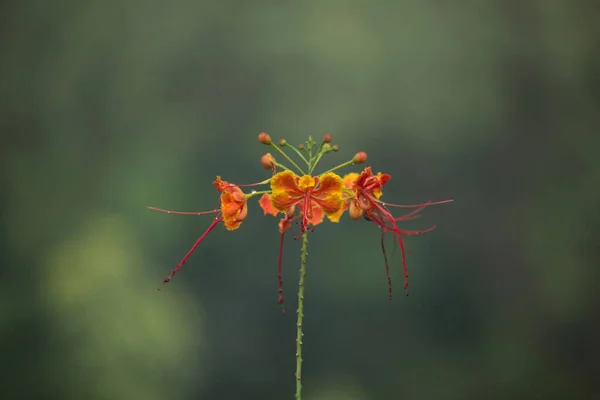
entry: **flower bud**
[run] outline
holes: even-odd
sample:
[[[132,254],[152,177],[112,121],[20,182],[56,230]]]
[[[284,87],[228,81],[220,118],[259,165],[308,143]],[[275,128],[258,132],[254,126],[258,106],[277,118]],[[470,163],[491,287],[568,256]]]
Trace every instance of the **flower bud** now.
[[[367,160],[367,154],[364,152],[358,152],[354,157],[352,161],[353,161],[354,164],[361,164],[366,162]]]
[[[322,148],[324,152],[329,152],[333,150],[331,145],[327,143],[325,143]]]
[[[275,165],[275,158],[269,153],[266,154],[262,156],[260,161],[263,168],[268,170],[270,169],[274,169]]]
[[[271,139],[269,135],[267,133],[263,132],[259,134],[258,137],[259,142],[266,145],[270,145],[271,143]]]
[[[282,146],[283,146],[288,142],[284,139],[280,139],[279,141],[279,145]]]
[[[355,201],[351,201],[349,205],[349,216],[354,220],[358,220],[364,212],[355,204]]]
[[[337,144],[332,146],[332,150],[337,152],[339,150],[339,146]]]
[[[325,134],[323,138],[323,142],[326,143],[330,143],[331,141],[331,135],[329,134]]]
[[[305,147],[304,144],[299,144],[298,147],[299,150],[304,150]]]

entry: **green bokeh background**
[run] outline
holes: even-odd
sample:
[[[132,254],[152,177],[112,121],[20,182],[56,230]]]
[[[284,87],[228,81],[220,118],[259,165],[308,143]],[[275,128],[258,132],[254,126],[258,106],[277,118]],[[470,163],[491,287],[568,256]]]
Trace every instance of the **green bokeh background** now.
[[[600,27],[596,3],[584,0],[339,1],[36,1],[4,1],[0,7],[1,242],[0,325],[2,398],[10,399],[293,399],[295,363],[295,313],[280,314],[277,302],[278,224],[252,201],[248,218],[237,232],[215,229],[163,293],[154,290],[209,224],[210,216],[176,216],[149,212],[146,205],[185,210],[212,210],[218,197],[211,183],[216,175],[235,183],[254,182],[269,177],[257,162],[265,149],[255,139],[261,130],[294,143],[329,132],[342,150],[323,158],[322,168],[329,168],[365,150],[374,169],[393,174],[384,196],[388,201],[406,203],[455,197],[456,203],[430,208],[408,229],[439,225],[433,234],[408,239],[411,297],[402,297],[400,254],[395,254],[393,273],[397,296],[389,302],[377,227],[364,221],[321,225],[311,236],[306,292],[304,393],[307,400],[428,399],[600,399],[598,373],[600,225],[600,57]],[[289,237],[284,253],[284,289],[289,310],[294,310],[300,245]]]

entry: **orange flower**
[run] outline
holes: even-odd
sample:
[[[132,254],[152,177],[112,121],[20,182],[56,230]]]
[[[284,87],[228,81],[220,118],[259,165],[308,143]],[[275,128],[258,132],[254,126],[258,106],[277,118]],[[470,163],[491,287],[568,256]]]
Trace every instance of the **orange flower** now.
[[[420,217],[416,214],[431,205],[446,203],[454,200],[447,200],[414,205],[402,205],[387,203],[380,200],[382,194],[382,190],[386,183],[391,179],[391,175],[379,173],[374,176],[370,167],[366,167],[363,171],[356,179],[353,186],[354,197],[350,200],[349,211],[351,218],[358,219],[362,216],[367,220],[376,223],[382,230],[381,244],[383,253],[388,281],[389,298],[392,299],[392,292],[391,279],[389,273],[389,267],[385,247],[384,240],[386,232],[391,232],[395,234],[401,249],[404,274],[404,288],[408,296],[408,277],[404,247],[402,235],[411,236],[427,233],[436,228],[433,226],[425,230],[403,230],[398,227],[397,222],[415,219]],[[415,208],[417,209],[401,217],[395,217],[387,210],[386,206],[405,208]]]
[[[345,211],[349,208],[351,201],[354,199],[353,190],[354,183],[359,176],[359,174],[354,172],[345,175],[343,179],[343,184],[342,199],[343,201],[342,206],[338,212],[328,217],[334,222],[338,222],[341,217]]]
[[[286,212],[291,208],[297,205],[301,207],[301,212],[303,220],[301,226],[302,233],[307,229],[307,225],[313,217],[314,208],[318,208],[334,222],[338,222],[333,216],[339,211],[343,204],[342,195],[342,190],[343,180],[336,174],[331,172],[326,173],[319,177],[313,177],[306,175],[299,177],[295,175],[292,171],[287,170],[274,175],[271,181],[271,186],[272,192],[270,199],[272,207],[282,212]]]
[[[247,197],[238,186],[222,180],[218,175],[216,179],[213,183],[221,194],[220,197],[220,209],[201,212],[185,212],[166,210],[148,206],[149,209],[164,212],[171,214],[194,215],[215,214],[215,218],[204,233],[200,236],[192,247],[171,273],[164,279],[163,284],[168,283],[185,263],[198,246],[222,220],[227,230],[234,230],[238,229],[247,216]]]
[[[220,176],[217,176],[217,178],[213,183],[217,188],[217,190],[222,192],[220,197],[222,217],[227,230],[237,230],[246,217],[248,212],[246,196],[240,188],[225,181],[222,181]]]

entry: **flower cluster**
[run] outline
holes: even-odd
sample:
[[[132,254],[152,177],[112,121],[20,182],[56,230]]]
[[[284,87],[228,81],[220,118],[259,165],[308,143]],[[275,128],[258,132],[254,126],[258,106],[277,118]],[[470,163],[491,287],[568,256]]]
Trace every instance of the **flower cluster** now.
[[[224,181],[218,176],[213,183],[220,194],[220,207],[210,211],[196,212],[181,212],[148,207],[154,210],[175,214],[214,214],[213,221],[171,273],[164,280],[163,285],[172,279],[197,247],[221,221],[227,230],[237,230],[248,216],[248,200],[255,196],[261,196],[258,202],[265,215],[281,216],[279,222],[280,242],[278,264],[278,286],[279,302],[284,312],[283,303],[282,258],[285,233],[292,228],[295,221],[300,227],[302,244],[297,316],[296,359],[296,399],[301,400],[302,385],[301,381],[303,333],[304,282],[306,269],[308,234],[326,219],[337,224],[346,211],[352,220],[364,219],[377,225],[381,231],[381,244],[387,277],[389,296],[392,300],[392,286],[384,238],[389,234],[397,241],[401,250],[404,273],[404,288],[407,296],[408,277],[403,236],[414,236],[432,231],[435,226],[420,231],[400,229],[399,223],[418,218],[418,213],[428,206],[450,202],[449,200],[412,205],[404,205],[388,203],[382,200],[383,189],[392,177],[388,174],[380,172],[374,175],[370,166],[359,172],[351,172],[342,177],[334,172],[345,167],[367,163],[367,154],[363,152],[356,153],[352,159],[317,175],[314,171],[323,156],[330,152],[339,150],[338,145],[331,145],[331,136],[326,134],[319,145],[310,137],[303,145],[293,146],[283,139],[276,145],[267,133],[259,133],[259,142],[270,147],[285,161],[281,163],[269,152],[260,158],[261,167],[272,172],[272,176],[264,181],[252,184],[237,185]],[[269,189],[245,193],[240,187],[254,187],[269,184]],[[304,164],[302,169],[283,149],[294,152]],[[391,208],[413,209],[401,216],[393,216]]]
[[[154,210],[175,214],[214,214],[213,221],[163,283],[168,283],[184,264],[196,248],[221,221],[227,230],[237,230],[248,215],[248,199],[262,194],[258,202],[265,215],[283,215],[279,221],[280,243],[278,267],[278,281],[279,303],[283,305],[282,286],[282,259],[284,236],[295,221],[299,224],[301,235],[309,232],[326,219],[337,224],[346,211],[352,220],[364,219],[377,225],[381,230],[381,245],[388,282],[389,299],[392,299],[392,286],[384,240],[387,234],[391,234],[400,246],[404,273],[404,288],[407,296],[408,277],[403,236],[412,236],[431,232],[436,226],[423,230],[407,230],[399,228],[399,223],[418,218],[418,213],[429,206],[453,201],[448,200],[411,205],[404,205],[382,202],[383,188],[392,179],[389,174],[379,172],[375,175],[369,166],[358,172],[351,172],[342,177],[334,172],[344,167],[367,163],[367,153],[357,152],[352,159],[320,174],[315,174],[314,170],[321,159],[327,153],[340,150],[337,145],[330,145],[331,137],[328,133],[319,144],[310,137],[308,141],[298,146],[293,146],[283,139],[276,144],[271,139],[269,135],[263,132],[258,135],[259,142],[270,147],[282,157],[284,163],[279,163],[271,153],[265,153],[259,161],[264,169],[273,171],[270,178],[258,183],[243,185],[237,185],[224,181],[219,176],[213,183],[220,193],[220,207],[214,210],[201,212],[181,212],[149,207]],[[269,185],[270,189],[245,193],[240,187]],[[305,165],[302,169],[283,149],[293,151]],[[402,216],[393,216],[391,208],[413,209]]]

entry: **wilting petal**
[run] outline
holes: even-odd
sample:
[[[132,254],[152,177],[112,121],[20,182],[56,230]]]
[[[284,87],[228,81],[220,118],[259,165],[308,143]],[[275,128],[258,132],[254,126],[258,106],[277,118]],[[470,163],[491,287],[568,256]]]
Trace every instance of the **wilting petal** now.
[[[236,215],[246,202],[247,201],[236,201],[231,194],[227,192],[223,192],[220,197],[221,203],[221,210],[223,214],[224,218],[232,217]]]
[[[287,216],[286,216],[280,220],[279,225],[279,231],[280,233],[284,233],[291,225],[291,218],[290,218]]]
[[[213,184],[216,186],[217,190],[217,191],[222,192],[229,184],[228,182],[222,181],[220,176],[217,176],[215,181],[213,181]]]
[[[270,196],[269,194],[265,194],[260,198],[259,203],[260,206],[263,210],[265,215],[269,214],[273,216],[277,215],[279,211],[273,207],[271,201]]]
[[[243,203],[236,211],[231,214],[227,215],[223,212],[223,218],[224,224],[227,230],[234,230],[238,229],[246,217],[248,211],[247,207],[247,203]]]

